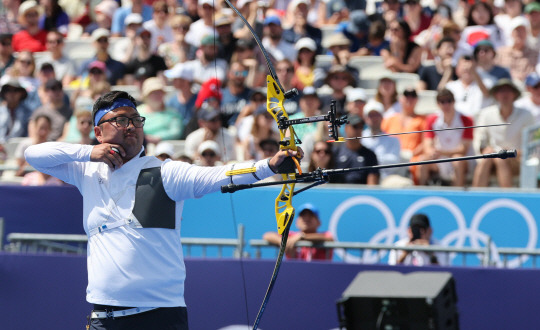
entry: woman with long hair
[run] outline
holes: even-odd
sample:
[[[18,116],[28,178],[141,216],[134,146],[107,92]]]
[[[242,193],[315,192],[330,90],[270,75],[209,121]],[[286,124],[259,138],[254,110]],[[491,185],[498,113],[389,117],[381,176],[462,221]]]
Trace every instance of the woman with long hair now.
[[[374,100],[384,105],[384,112],[383,116],[386,118],[391,116],[397,113],[401,112],[401,106],[398,100],[398,95],[395,81],[389,77],[382,77],[379,81],[377,91],[374,97]]]
[[[310,38],[301,38],[296,42],[295,47],[298,51],[297,59],[294,64],[295,68],[294,75],[292,79],[292,86],[302,91],[305,87],[314,85],[315,77],[315,60],[317,47],[315,41]]]
[[[392,72],[399,72],[416,73],[420,66],[421,62],[422,49],[415,42],[411,41],[412,33],[411,29],[407,22],[401,19],[398,19],[390,22],[388,29],[390,32],[390,50],[381,50],[381,55],[384,61],[385,67]]]

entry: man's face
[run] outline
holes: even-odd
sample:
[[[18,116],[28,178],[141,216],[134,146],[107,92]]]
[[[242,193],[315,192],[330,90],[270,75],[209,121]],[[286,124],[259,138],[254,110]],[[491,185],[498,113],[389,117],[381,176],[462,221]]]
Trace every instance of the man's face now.
[[[383,118],[382,114],[376,111],[370,111],[365,118],[366,122],[366,123],[369,127],[373,129],[378,130],[380,129]]]
[[[443,59],[452,57],[455,51],[455,47],[453,43],[451,42],[443,42],[440,47],[437,51],[438,56]]]
[[[207,61],[212,61],[216,58],[217,52],[217,47],[214,45],[201,45],[200,49],[201,47],[204,56]]]
[[[96,137],[100,143],[111,143],[120,145],[126,150],[126,158],[133,157],[139,153],[142,147],[144,136],[143,127],[138,128],[134,127],[132,122],[130,120],[128,127],[120,127],[114,122],[106,122],[94,127],[94,132]],[[129,118],[132,118],[140,116],[137,110],[131,107],[120,107],[108,113],[102,118],[101,122],[110,119],[121,116]]]
[[[499,88],[498,88],[494,94],[494,96],[495,100],[501,104],[503,104],[507,105],[513,103],[516,97],[516,94],[514,90],[509,86],[503,86]]]
[[[303,210],[299,215],[296,222],[296,225],[299,230],[303,232],[313,233],[316,232],[320,224],[320,222],[316,215],[310,210]]]
[[[51,32],[47,34],[46,43],[47,50],[53,52],[58,50],[61,51],[63,47],[63,39],[60,35],[55,32]]]
[[[231,67],[230,71],[229,72],[229,80],[234,84],[238,86],[243,86],[246,78],[248,74],[248,71],[246,67],[245,67],[236,61]]]
[[[319,98],[315,95],[306,95],[308,96],[303,96],[300,100],[299,104],[303,112],[306,112],[311,113],[318,110],[320,106],[320,102]]]
[[[95,46],[97,50],[103,52],[107,52],[109,44],[109,40],[108,37],[102,37],[100,38],[94,42]]]
[[[280,39],[282,35],[282,31],[283,31],[281,26],[277,24],[271,23],[267,25],[264,28],[265,35],[266,35],[272,39],[277,40],[279,40]]]
[[[11,37],[6,37],[1,40],[0,41],[0,54],[3,55],[7,56],[13,53],[12,42],[12,41]]]

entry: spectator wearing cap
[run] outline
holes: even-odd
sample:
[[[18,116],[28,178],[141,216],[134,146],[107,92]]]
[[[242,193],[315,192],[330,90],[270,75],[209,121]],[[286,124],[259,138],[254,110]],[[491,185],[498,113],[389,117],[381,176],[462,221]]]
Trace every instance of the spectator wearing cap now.
[[[425,117],[415,113],[415,109],[418,102],[418,95],[415,89],[407,87],[399,98],[399,102],[401,106],[401,112],[395,114],[389,117],[385,118],[382,124],[382,130],[389,134],[416,131],[423,130],[425,126]],[[420,132],[415,134],[399,135],[398,138],[400,141],[402,158],[412,161],[420,161],[423,153],[423,136]],[[418,183],[418,167],[414,166],[409,168],[414,182]]]
[[[98,4],[94,7],[95,17],[94,21],[89,24],[85,27],[83,36],[90,36],[94,30],[100,28],[104,28],[110,31],[112,24],[112,20],[115,12],[119,6],[118,2],[111,0],[103,0]]]
[[[154,151],[154,155],[159,159],[163,161],[164,161],[168,159],[174,159],[175,152],[174,147],[171,143],[166,141],[162,141],[157,144]]]
[[[223,59],[229,63],[231,63],[231,59],[236,48],[236,44],[238,40],[234,35],[232,29],[232,24],[234,20],[231,15],[227,14],[223,11],[219,11],[215,17],[215,23],[217,35],[219,42],[218,52],[217,57]]]
[[[473,128],[471,128],[448,131],[438,131],[426,132],[423,139],[424,149],[424,154],[423,159],[428,160],[443,158],[459,157],[468,156],[473,154],[472,146],[473,134]],[[467,173],[473,171],[474,167],[474,162],[459,161],[460,162],[445,163],[422,165],[419,170],[419,184],[423,185],[440,180],[445,183],[460,187],[464,187],[466,182]],[[437,104],[440,111],[434,114],[430,115],[426,118],[426,130],[437,130],[450,128],[469,127],[473,125],[473,120],[455,110],[454,104],[455,102],[452,92],[447,89],[441,89],[437,95]]]
[[[262,40],[263,45],[269,53],[275,60],[279,61],[285,59],[292,59],[296,58],[297,52],[293,44],[283,39],[283,30],[279,16],[267,16],[264,21],[264,27],[263,32],[264,36]]]
[[[318,260],[332,260],[333,250],[319,247],[296,247],[295,245],[301,241],[316,243],[330,242],[335,240],[330,232],[319,232],[318,230],[321,224],[319,209],[313,204],[309,203],[305,203],[297,209],[297,213],[296,226],[299,232],[289,232],[289,236],[285,252],[288,259],[294,259],[307,261]],[[280,246],[281,242],[281,235],[276,232],[268,232],[263,235],[263,239],[269,243],[276,246]]]
[[[0,76],[3,76],[6,72],[6,70],[14,64],[15,58],[13,54],[12,39],[12,34],[0,34]]]
[[[370,136],[385,134],[385,132],[380,128],[383,120],[384,106],[380,103],[375,101],[369,101],[364,107],[364,113],[363,117],[365,121],[366,127],[362,133],[362,144],[367,148],[374,152],[380,165],[394,164],[399,163],[401,159],[400,152],[400,143],[398,138],[393,136],[384,136],[373,138]],[[391,168],[380,170],[380,176],[381,182],[390,175],[397,175],[404,176],[405,174],[403,168]]]
[[[415,246],[437,246],[441,244],[433,238],[433,230],[430,224],[430,221],[427,215],[418,212],[411,217],[407,231],[406,237],[394,243],[396,247]],[[404,251],[396,249],[390,251],[388,262],[391,265],[399,265],[397,264],[416,266],[425,266],[432,265],[449,266],[449,261],[447,253],[438,252],[408,251]]]
[[[22,1],[20,0],[14,0],[10,1],[5,1],[2,3],[3,11],[0,15],[0,34],[8,34],[13,35],[21,30],[21,26],[17,20],[19,8]]]
[[[340,65],[333,65],[330,69],[325,79],[325,83],[332,89],[332,93],[328,95],[324,95],[320,97],[322,109],[329,109],[330,105],[332,101],[336,101],[337,112],[339,116],[340,115],[345,113],[346,93],[346,87],[355,87],[356,83],[355,79],[351,73],[351,72],[347,70],[347,67]]]
[[[298,119],[310,117],[322,114],[321,113],[321,102],[317,94],[316,89],[312,86],[308,86],[303,89],[299,102],[300,111],[296,113],[289,116],[290,119]],[[301,125],[295,126],[295,132],[299,139],[302,140],[308,135],[315,134],[319,127],[319,123],[306,123]]]
[[[533,72],[526,77],[525,84],[526,90],[528,93],[518,100],[513,104],[518,108],[526,109],[532,114],[535,119],[535,124],[540,118],[540,76],[537,72]]]
[[[449,81],[458,79],[454,72],[453,61],[453,57],[456,47],[455,41],[452,38],[446,37],[437,42],[435,50],[432,52],[435,58],[434,60],[434,64],[426,66],[421,66],[419,70],[419,80],[416,86],[418,90],[434,90],[442,89]]]
[[[151,48],[152,52],[156,52],[159,46],[165,43],[174,41],[173,31],[169,21],[169,8],[166,2],[162,0],[157,0],[152,5],[153,9],[152,20],[147,21],[143,23],[143,27],[151,33]]]
[[[187,68],[184,63],[178,63],[171,69],[164,72],[165,77],[172,81],[172,85],[174,88],[174,93],[167,98],[165,102],[166,107],[174,109],[181,115],[184,125],[186,125],[194,119],[195,107],[195,102],[197,98],[197,94],[194,94],[192,90],[193,72]],[[185,140],[186,131],[184,131],[180,138]]]
[[[323,46],[328,50],[330,55],[333,55],[333,61],[327,66],[318,66],[315,70],[315,81],[314,86],[318,88],[324,85],[326,76],[333,65],[338,65],[345,66],[347,71],[352,75],[355,81],[355,85],[358,85],[360,78],[360,74],[358,69],[350,65],[351,54],[350,49],[351,41],[342,33],[335,33],[323,39]]]
[[[185,148],[185,152],[187,156],[193,159],[196,156],[199,145],[205,141],[211,140],[215,142],[219,145],[219,150],[223,151],[222,154],[222,161],[225,163],[237,159],[235,147],[235,136],[230,133],[229,130],[223,128],[219,109],[208,104],[204,104],[197,112],[199,128],[191,133],[186,137]]]
[[[123,63],[116,60],[111,57],[108,49],[109,47],[109,39],[111,35],[107,29],[99,28],[93,32],[91,37],[96,54],[91,58],[82,63],[78,75],[79,78],[85,78],[88,74],[89,64],[97,60],[105,63],[107,70],[107,79],[110,84],[113,85],[121,84],[125,74],[125,66]]]
[[[183,119],[175,109],[166,107],[164,102],[165,94],[165,86],[160,78],[154,77],[150,77],[143,82],[142,89],[142,95],[144,103],[137,108],[141,115],[147,118],[147,122],[144,127],[145,136],[148,142],[156,144],[163,140],[173,140],[178,139],[182,136],[183,126]]]
[[[194,60],[187,62],[186,63],[190,69],[194,72],[194,81],[200,84],[212,78],[216,78],[223,82],[226,77],[228,69],[228,63],[224,60],[217,57],[219,42],[213,35],[205,35],[200,41],[200,55]]]
[[[335,169],[359,167],[369,167],[378,165],[378,160],[374,152],[363,145],[360,139],[350,139],[342,143],[338,143],[334,149]],[[379,171],[373,168],[364,171],[350,172],[343,174],[335,175],[334,183],[349,183],[375,185],[379,184]],[[348,124],[345,125],[345,135],[348,139],[362,136],[365,125],[364,119],[356,115],[350,115],[348,118]]]
[[[478,117],[477,125],[486,125],[507,123],[511,124],[507,126],[485,127],[480,127],[475,130],[473,144],[476,152],[485,153],[497,152],[502,149],[516,149],[520,155],[522,147],[522,133],[525,128],[533,123],[533,115],[527,110],[516,107],[513,103],[520,97],[521,92],[511,80],[507,79],[501,79],[491,88],[490,93],[497,103],[482,110]],[[519,156],[518,158],[500,159],[483,159],[479,161],[474,172],[473,183],[473,187],[484,187],[488,186],[493,168],[496,173],[498,185],[501,187],[513,187],[513,178],[519,175],[520,165]]]
[[[41,114],[47,115],[52,121],[52,128],[49,137],[52,141],[55,141],[63,135],[64,126],[69,120],[73,113],[73,109],[71,108],[70,104],[65,102],[62,83],[55,79],[49,79],[45,85],[45,94],[46,92],[45,102],[42,106],[34,111],[31,118],[32,119]]]
[[[199,146],[197,150],[197,154],[194,160],[194,164],[201,166],[214,166],[223,165],[223,162],[221,160],[221,152],[219,146],[216,142],[211,140],[203,141]]]
[[[43,13],[39,20],[39,24],[40,28],[46,31],[57,31],[67,36],[68,26],[70,21],[69,17],[63,9],[59,4],[59,0],[50,0],[48,1],[42,1],[40,2],[43,7]]]
[[[28,94],[25,88],[23,88],[17,78],[12,78],[2,84],[0,90],[0,150],[4,150],[1,146],[3,144],[10,138],[15,137],[23,137],[28,135],[28,124],[33,111],[24,104],[24,100]]]
[[[456,110],[465,115],[471,117],[476,121],[478,115],[481,109],[491,104],[489,88],[494,85],[491,79],[482,79],[478,73],[476,66],[476,62],[469,56],[463,56],[458,60],[455,71],[456,75],[458,79],[447,83],[445,87],[453,93],[455,101]]]
[[[64,36],[59,32],[55,31],[51,31],[47,33],[46,46],[48,52],[45,56],[41,56],[37,62],[38,69],[44,63],[49,63],[53,65],[56,78],[61,81],[65,87],[76,78],[76,68],[72,59],[67,56],[63,53],[64,45]]]
[[[136,43],[134,44],[137,46],[133,48],[133,59],[126,63],[126,81],[130,81],[136,71],[143,67],[146,68],[146,77],[163,77],[163,73],[167,68],[165,61],[162,57],[153,52],[151,42],[152,33],[143,27],[137,32]]]
[[[540,51],[540,3],[536,2],[532,2],[526,5],[524,11],[526,17],[529,22],[530,28],[530,32],[528,37],[529,45],[537,51]]]
[[[505,46],[498,49],[498,56],[495,62],[499,65],[509,68],[512,80],[522,82],[526,79],[527,75],[535,71],[536,67],[540,67],[539,62],[539,57],[538,52],[529,47],[527,43],[527,30],[529,27],[529,23],[527,19],[521,16],[518,16],[511,21],[513,43],[509,46]]]
[[[294,44],[303,38],[308,38],[314,41],[317,46],[316,52],[317,54],[321,53],[322,31],[308,22],[308,14],[311,4],[309,0],[292,0],[288,8],[293,18],[291,27],[287,29],[284,29],[282,39],[292,44]]]
[[[136,43],[137,33],[142,27],[143,19],[141,15],[137,13],[131,13],[126,17],[125,22],[125,38],[121,38],[117,39],[111,47],[110,55],[114,59],[123,63],[126,63],[134,59],[137,47]]]
[[[362,10],[353,10],[350,14],[347,22],[343,22],[339,24],[336,30],[342,33],[351,41],[350,48],[351,53],[356,53],[362,48],[366,47],[368,43],[368,34],[370,25],[370,21],[366,13]]]
[[[248,102],[251,94],[252,94],[252,90],[246,86],[246,79],[249,72],[247,67],[241,62],[235,62],[230,65],[230,69],[227,74],[227,83],[222,92],[221,110],[224,122],[227,126],[234,125],[239,115]]]
[[[42,12],[42,7],[34,0],[28,0],[21,3],[18,14],[18,21],[23,29],[13,35],[12,43],[13,49],[16,52],[27,50],[31,52],[41,52],[46,50],[45,46],[46,42],[47,31],[40,28],[39,23],[39,18]]]
[[[488,79],[492,81],[491,85],[493,85],[500,79],[506,78],[511,80],[511,76],[509,71],[505,66],[496,65],[496,53],[493,44],[488,40],[482,40],[477,43],[474,48],[473,57],[476,63],[476,67],[481,79],[485,80]]]
[[[213,36],[216,31],[215,30],[213,16],[215,9],[213,0],[197,0],[198,4],[197,11],[200,18],[192,23],[188,32],[186,35],[186,41],[196,47],[201,46],[201,42],[204,36],[208,35]]]
[[[184,62],[195,59],[195,53],[197,48],[187,42],[186,35],[190,28],[191,20],[187,15],[176,15],[170,18],[170,23],[173,33],[173,41],[164,43],[158,47],[158,54],[164,58],[168,68],[173,68],[175,64]]]
[[[107,82],[107,68],[105,63],[101,61],[96,60],[90,63],[89,62],[85,75],[77,79],[70,83],[70,87],[77,89],[73,92],[72,99],[74,103],[78,96],[89,97],[90,95],[90,89],[98,83],[103,81]]]
[[[382,50],[381,55],[384,61],[385,67],[392,72],[399,72],[416,73],[420,67],[421,61],[422,49],[414,42],[410,40],[412,32],[407,22],[401,19],[399,19],[389,23],[390,39],[390,45],[389,50]]]
[[[132,13],[136,13],[141,15],[144,22],[151,20],[153,11],[152,7],[146,4],[145,4],[143,0],[131,0],[131,6],[123,6],[119,8],[114,12],[112,24],[111,29],[111,33],[113,37],[120,37],[125,35],[125,20],[128,15]]]
[[[316,42],[309,38],[301,38],[296,42],[295,47],[297,51],[297,57],[294,65],[295,69],[294,75],[291,83],[294,88],[301,90],[308,86],[313,86],[315,82],[315,63],[317,48]]]
[[[363,110],[366,104],[367,100],[367,96],[364,89],[360,88],[349,88],[346,93],[346,100],[347,102],[345,108],[347,114],[354,114],[362,118],[364,115]]]

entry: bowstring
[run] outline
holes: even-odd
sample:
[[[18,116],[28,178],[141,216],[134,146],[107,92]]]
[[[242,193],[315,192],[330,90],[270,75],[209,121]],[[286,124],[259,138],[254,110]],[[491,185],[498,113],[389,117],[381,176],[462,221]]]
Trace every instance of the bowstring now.
[[[243,260],[243,249],[239,250],[241,251],[237,251],[241,272],[242,285],[244,298],[244,302],[246,311],[246,326],[249,330],[249,308],[247,298],[247,291],[245,271]],[[232,194],[230,194],[229,198],[232,216],[234,230],[234,234],[237,240],[240,240],[238,229],[238,225],[235,211],[234,202]],[[214,51],[217,52],[217,35],[215,18],[216,8],[215,4],[215,0],[213,0],[213,7],[212,20],[214,29],[213,30],[213,35]],[[225,139],[224,130],[223,123],[220,131],[223,144],[223,149],[224,159],[228,159],[227,154],[227,148],[225,145]],[[217,58],[218,60],[217,53],[214,59],[215,78],[219,81],[218,77],[217,66]],[[222,82],[218,83],[218,94],[221,94]],[[221,99],[220,101],[220,112],[222,115]],[[241,246],[243,247],[243,242],[241,242]]]

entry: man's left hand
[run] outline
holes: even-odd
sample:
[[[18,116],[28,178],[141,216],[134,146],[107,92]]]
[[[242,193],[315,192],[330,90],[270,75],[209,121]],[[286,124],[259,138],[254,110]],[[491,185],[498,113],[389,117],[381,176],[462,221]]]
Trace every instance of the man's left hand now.
[[[274,156],[270,159],[269,164],[272,170],[276,173],[278,172],[278,168],[280,164],[282,164],[285,159],[290,156],[291,157],[296,157],[299,161],[303,158],[304,154],[303,150],[299,147],[298,146],[297,151],[296,151],[288,149],[278,151]]]

